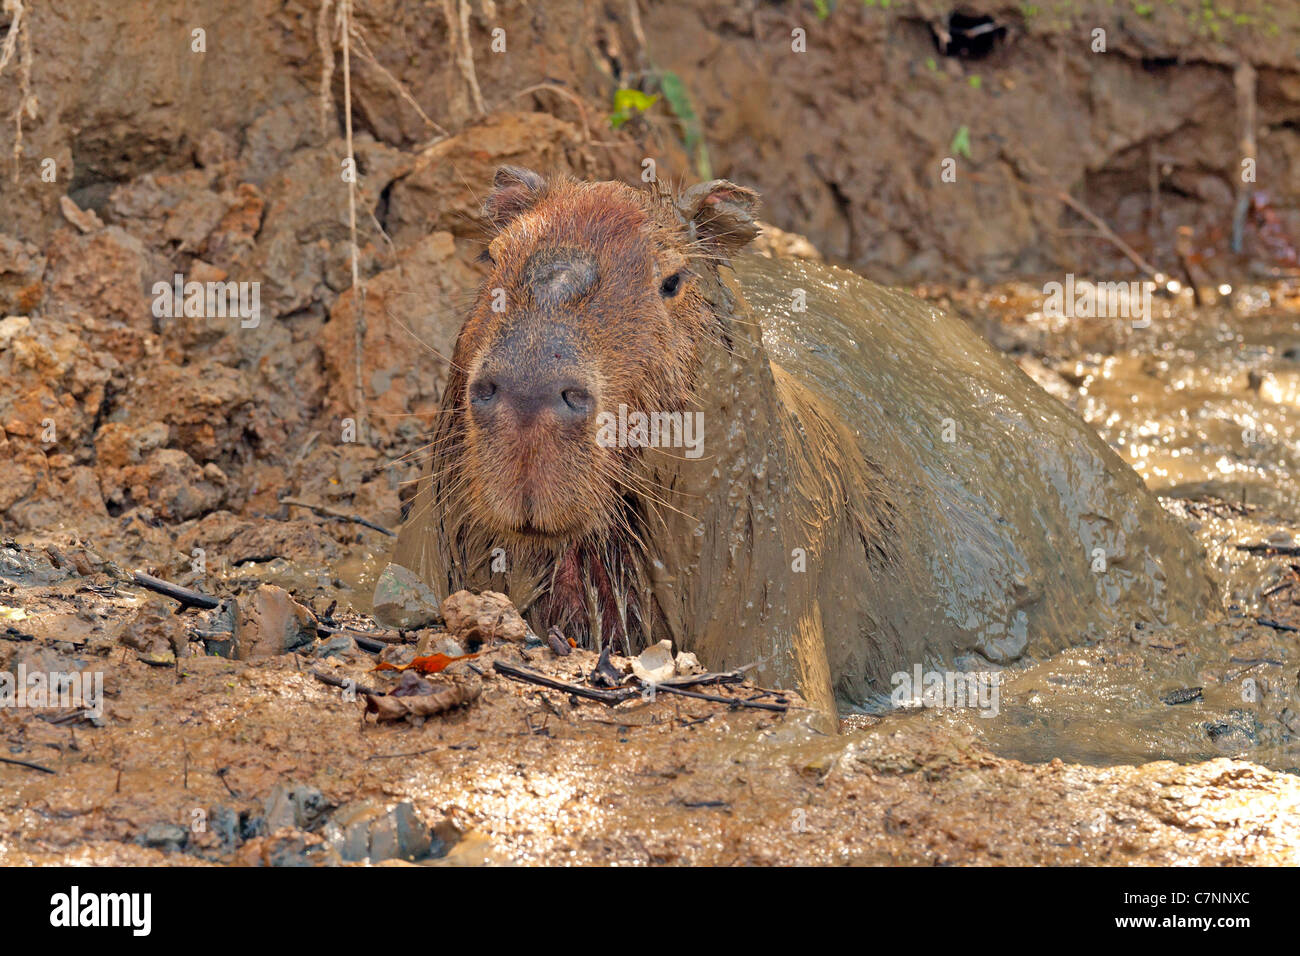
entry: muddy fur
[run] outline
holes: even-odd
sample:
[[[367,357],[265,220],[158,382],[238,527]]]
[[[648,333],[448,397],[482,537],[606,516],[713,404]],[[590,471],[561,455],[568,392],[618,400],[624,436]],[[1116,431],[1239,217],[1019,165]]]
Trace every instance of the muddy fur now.
[[[726,347],[730,316],[719,314],[705,298],[705,285],[715,285],[718,261],[754,236],[754,193],[724,181],[707,184],[677,196],[657,186],[639,190],[616,182],[584,183],[564,178],[547,181],[534,172],[507,167],[499,171],[484,212],[497,231],[486,253],[492,266],[457,341],[448,383],[430,443],[432,465],[407,522],[428,529],[403,557],[445,591],[502,583],[492,569],[494,555],[506,562],[506,587],[541,634],[554,624],[583,644],[598,647],[610,640],[622,651],[634,650],[663,633],[650,590],[646,541],[654,535],[647,504],[667,497],[644,460],[665,453],[657,448],[601,448],[587,428],[573,435],[545,420],[528,429],[508,422],[488,435],[468,412],[468,385],[495,357],[494,347],[510,338],[509,362],[530,365],[547,361],[544,328],[560,322],[575,332],[576,354],[570,364],[590,377],[597,411],[626,408],[680,413],[696,409],[701,347]],[[537,256],[552,248],[583,250],[595,258],[598,279],[577,297],[552,296],[533,279]],[[672,295],[664,295],[664,280],[677,275],[680,285]]]
[[[667,637],[716,669],[757,663],[761,683],[798,688],[819,710],[888,703],[893,676],[916,667],[997,668],[1133,626],[1156,627],[1205,618],[1219,606],[1200,551],[1112,449],[958,319],[841,269],[735,254],[754,234],[754,193],[721,181],[675,194],[612,183],[547,182],[532,172],[504,170],[486,210],[497,231],[489,247],[493,267],[462,329],[432,440],[430,465],[393,559],[419,573],[440,592],[487,587],[508,592],[541,635],[553,624],[584,645],[630,651]],[[589,414],[622,406],[643,411],[701,411],[709,436],[701,459],[672,448],[606,448],[597,443]],[[551,396],[526,406],[496,400],[495,382],[526,383],[519,394]],[[1107,557],[1104,574],[1091,564],[1099,552]]]

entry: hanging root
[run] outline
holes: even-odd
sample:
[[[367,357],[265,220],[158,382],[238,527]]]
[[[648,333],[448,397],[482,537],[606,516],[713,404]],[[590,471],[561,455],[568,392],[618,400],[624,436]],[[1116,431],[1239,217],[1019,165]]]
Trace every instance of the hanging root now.
[[[319,100],[320,118],[322,134],[329,136],[329,117],[334,111],[334,106],[331,88],[335,69],[334,44],[330,22],[330,13],[334,0],[321,0],[316,29],[316,38],[322,59],[321,75],[319,85]]]
[[[443,0],[442,5],[448,25],[449,43],[454,47],[457,64],[469,90],[472,106],[478,115],[483,115],[487,112],[477,79],[469,33],[470,29],[469,21],[470,11],[469,0]]]
[[[15,126],[15,137],[12,151],[14,167],[13,172],[13,181],[18,182],[23,145],[23,114],[33,121],[37,115],[37,101],[30,91],[32,55],[30,37],[30,11],[24,9],[22,0],[4,0],[2,9],[10,16],[10,25],[0,49],[0,76],[17,52],[19,96],[17,105],[12,116]],[[28,22],[24,22],[25,13]]]

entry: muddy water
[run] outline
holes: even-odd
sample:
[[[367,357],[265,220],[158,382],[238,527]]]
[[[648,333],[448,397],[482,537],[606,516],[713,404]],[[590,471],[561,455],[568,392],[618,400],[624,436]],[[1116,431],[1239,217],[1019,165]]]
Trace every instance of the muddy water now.
[[[1295,381],[1288,377],[1290,319],[1243,296],[1243,309],[1204,317],[1165,302],[1152,328],[1061,328],[1018,301],[1003,317],[1048,342],[1087,341],[1063,355],[1044,350],[1032,370],[1056,397],[1036,387],[968,327],[913,298],[822,266],[754,259],[738,261],[737,343],[759,328],[772,379],[751,368],[710,375],[708,408],[743,409],[746,426],[711,444],[704,482],[667,522],[659,541],[684,542],[682,552],[655,564],[680,571],[664,588],[681,594],[673,637],[716,667],[746,664],[793,645],[793,665],[758,671],[759,680],[801,687],[811,701],[833,680],[839,703],[880,719],[948,722],[975,734],[1007,755],[1038,761],[1056,757],[1097,764],[1238,754],[1290,768],[1294,645],[1290,632],[1259,625],[1261,591],[1279,583],[1286,563],[1231,548],[1282,530],[1284,503],[1293,499]],[[912,714],[891,707],[892,676],[915,668],[999,674],[996,706]],[[1253,453],[1254,498],[1275,504],[1269,513],[1241,510],[1238,498],[1161,504],[1147,491],[1208,494],[1210,477]],[[776,445],[755,445],[754,434],[778,435],[771,388],[793,423]],[[850,514],[879,520],[844,528],[830,506],[817,512],[806,503],[845,501]],[[811,680],[805,630],[828,650],[819,681]],[[748,597],[718,601],[719,587],[677,587],[691,581],[735,581]],[[782,573],[794,545],[813,556],[809,574]],[[1248,351],[1233,336],[1234,322],[1260,340]],[[1271,340],[1259,330],[1266,315],[1277,315]],[[1225,617],[1213,578],[1229,597]],[[1218,388],[1221,409],[1200,392]],[[801,290],[803,310],[792,308],[792,291]],[[729,542],[706,554],[701,541]]]
[[[1187,296],[1156,302],[1153,325],[1144,331],[1100,319],[1049,319],[1015,296],[1003,297],[1002,322],[1049,353],[1024,363],[1060,399],[1071,405],[1124,457],[1207,549],[1207,567],[1223,589],[1226,617],[1218,622],[1184,624],[1156,633],[1115,634],[1026,667],[1004,671],[997,716],[982,717],[972,710],[893,711],[886,721],[934,721],[973,732],[998,753],[1031,761],[1052,759],[1112,765],[1164,758],[1187,761],[1232,755],[1293,772],[1300,768],[1300,701],[1297,696],[1300,633],[1284,628],[1300,624],[1300,581],[1291,569],[1300,559],[1285,552],[1300,542],[1300,327],[1293,301],[1275,291],[1248,289],[1213,307],[1194,308]],[[1244,552],[1239,546],[1272,543],[1278,553]],[[1261,617],[1283,628],[1258,623]]]

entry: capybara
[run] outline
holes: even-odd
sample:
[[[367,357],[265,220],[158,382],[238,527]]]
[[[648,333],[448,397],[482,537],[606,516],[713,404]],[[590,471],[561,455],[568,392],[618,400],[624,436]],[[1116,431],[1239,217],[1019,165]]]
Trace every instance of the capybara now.
[[[831,266],[763,258],[743,248],[758,233],[755,192],[722,180],[682,190],[584,182],[509,167],[499,170],[484,213],[494,232],[484,257],[490,270],[459,333],[422,480],[394,556],[445,595],[465,587],[508,592],[539,635],[554,625],[583,644],[630,652],[667,637],[715,670],[759,662],[757,680],[797,689],[822,711],[881,702],[890,694],[890,675],[922,664],[968,670],[1001,665],[1102,636],[1115,628],[1168,626],[1205,618],[1219,607],[1200,550],[1124,462],[1082,422],[960,321],[908,295]]]

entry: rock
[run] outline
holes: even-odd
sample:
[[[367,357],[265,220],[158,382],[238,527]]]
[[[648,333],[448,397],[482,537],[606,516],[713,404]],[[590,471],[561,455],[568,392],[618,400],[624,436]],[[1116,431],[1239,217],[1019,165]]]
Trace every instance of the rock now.
[[[428,654],[443,654],[452,658],[456,658],[464,656],[466,652],[462,645],[447,634],[442,634],[433,639]]]
[[[677,654],[675,661],[675,671],[677,676],[686,676],[704,673],[705,669],[694,653],[682,651]]]
[[[316,640],[315,620],[309,610],[295,601],[286,591],[273,585],[262,584],[249,598],[240,601],[236,633],[236,657],[241,660],[279,656]]]
[[[547,643],[553,653],[558,656],[565,657],[571,654],[572,648],[562,631],[558,626],[552,625],[549,629],[547,635]]]
[[[211,809],[208,818],[208,826],[210,830],[220,843],[222,849],[226,851],[233,850],[239,843],[241,839],[240,817],[238,813],[230,807],[218,806]]]
[[[528,627],[508,597],[498,592],[486,591],[476,595],[468,591],[458,591],[447,598],[443,605],[443,616],[449,632],[461,643],[469,645],[495,640],[523,643],[530,637]]]
[[[381,663],[389,664],[401,668],[410,665],[417,655],[416,648],[410,645],[388,645],[380,652],[379,659]]]
[[[356,643],[350,635],[340,634],[334,636],[318,645],[312,652],[313,658],[324,659],[335,656],[346,658],[353,656],[357,651]]]
[[[330,808],[320,789],[302,784],[277,784],[266,800],[264,817],[262,826],[263,832],[273,832],[282,828],[311,829],[318,823],[321,816]]]
[[[393,697],[420,696],[426,696],[434,693],[436,688],[434,684],[421,677],[413,670],[403,671],[399,678],[397,684],[390,693]]]
[[[6,348],[11,340],[16,336],[27,333],[30,328],[31,322],[27,316],[14,315],[0,319],[0,349]]]
[[[270,834],[253,838],[243,845],[235,855],[233,862],[237,866],[298,867],[336,866],[341,862],[337,854],[319,835],[286,828]]]
[[[325,825],[322,834],[327,842],[345,862],[397,860],[413,861],[428,856],[432,845],[430,828],[421,821],[410,802],[403,802],[388,810],[372,801],[361,801],[344,806],[336,811]]]
[[[0,547],[0,580],[28,587],[40,587],[66,580],[73,576],[70,569],[55,566],[47,553],[38,553],[21,550],[16,547]]]
[[[151,600],[139,608],[132,620],[127,622],[118,638],[120,643],[139,652],[139,658],[148,663],[174,663],[176,657],[188,657],[190,652],[184,626],[169,607],[159,600]]]
[[[762,222],[760,234],[754,241],[752,247],[754,252],[773,258],[809,259],[815,261],[824,261],[824,257],[811,241],[803,235],[783,230],[769,223]]]
[[[93,209],[82,210],[68,195],[60,196],[59,202],[61,211],[65,219],[79,230],[83,235],[103,228],[103,223]]]
[[[0,234],[0,314],[15,313],[24,314],[35,310],[45,296],[42,278],[45,269],[46,261],[35,246],[5,234]]]
[[[110,226],[85,235],[65,228],[57,231],[47,249],[47,305],[58,314],[82,314],[92,317],[99,325],[91,338],[113,353],[120,362],[137,362],[145,353],[145,341],[153,333],[153,318],[144,278],[153,272],[149,255],[141,241],[117,226]]]
[[[224,636],[202,637],[206,653],[221,658],[232,658],[236,656],[237,642],[237,629],[239,625],[239,605],[235,598],[225,598],[217,609],[206,612],[201,619],[203,631],[215,634],[225,631],[229,633]]]
[[[149,826],[138,842],[143,846],[162,850],[166,852],[179,852],[184,848],[189,838],[189,830],[177,824],[163,823],[156,823]]]
[[[81,672],[85,667],[85,663],[51,648],[31,645],[21,646],[12,654],[6,669],[11,673],[17,673],[20,667],[28,674],[71,674]]]
[[[389,564],[381,573],[376,584],[372,603],[375,617],[381,624],[401,630],[415,629],[443,620],[435,592],[408,569],[399,565]]]
[[[206,478],[202,469],[185,451],[173,448],[156,449],[140,465],[131,465],[121,470],[120,475],[106,475],[106,484],[118,492],[110,491],[106,497],[113,501],[148,505],[161,517],[167,520],[178,521],[192,518],[217,508],[225,497],[222,488]]]

